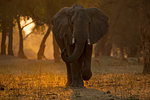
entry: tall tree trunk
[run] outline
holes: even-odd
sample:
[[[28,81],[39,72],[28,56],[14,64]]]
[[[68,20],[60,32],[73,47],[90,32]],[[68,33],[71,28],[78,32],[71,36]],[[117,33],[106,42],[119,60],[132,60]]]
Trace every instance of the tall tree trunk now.
[[[104,55],[106,56],[110,56],[111,54],[112,44],[108,39],[105,44],[104,51]]]
[[[138,52],[138,49],[140,48],[137,48],[133,47],[135,48],[131,47],[129,48],[128,49],[128,57],[136,57]]]
[[[39,59],[39,60],[46,57],[44,55],[45,47],[45,43],[50,33],[51,27],[49,24],[48,29],[42,40],[41,45],[40,43],[40,47],[37,55],[37,59]]]
[[[8,44],[8,55],[14,56],[13,49],[13,19],[10,19],[9,26],[8,30],[9,28],[8,33],[8,39],[9,37]]]
[[[54,53],[54,58],[55,62],[60,62],[60,58],[61,60],[60,55],[59,47],[53,35],[53,41]]]
[[[143,44],[144,53],[143,58],[144,56],[144,66],[143,73],[146,74],[150,74],[150,38],[149,36],[149,41],[145,41]],[[150,27],[149,26],[149,28],[150,28]]]
[[[144,53],[143,54],[144,62],[144,66],[143,73],[146,74],[150,74],[150,11],[149,13],[150,5],[150,0],[141,0],[140,16],[141,22],[141,33],[142,45]]]
[[[126,60],[124,56],[124,48],[122,47],[120,47],[120,60],[124,61],[125,60]]]
[[[17,16],[17,21],[19,32],[19,41],[20,39],[19,44],[19,49],[18,56],[22,58],[27,58],[24,53],[23,48],[23,38],[22,29],[20,23],[20,16]]]
[[[3,18],[2,23],[2,35],[1,48],[1,55],[6,55],[6,35],[7,31],[5,30],[7,30],[6,26],[6,22]]]

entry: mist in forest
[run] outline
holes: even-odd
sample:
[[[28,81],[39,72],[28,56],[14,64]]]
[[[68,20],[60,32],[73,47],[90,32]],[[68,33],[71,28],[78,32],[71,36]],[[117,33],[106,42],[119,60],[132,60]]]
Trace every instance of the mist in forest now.
[[[104,99],[113,100],[150,100],[150,27],[150,1],[148,0],[0,0],[0,71],[0,99],[8,100],[9,99],[40,99],[44,100],[51,99],[63,99],[74,100],[78,99],[85,100],[106,100]],[[72,7],[72,5],[82,7],[85,9],[95,7],[104,13],[108,18],[108,32],[94,44],[93,43],[91,62],[88,62],[91,67],[92,77],[87,81],[82,79],[85,88],[78,87],[78,88],[67,87],[68,79],[68,69],[67,64],[70,64],[70,70],[74,62],[66,62],[63,57],[64,49],[60,50],[59,46],[56,41],[52,31],[54,24],[53,19],[59,15],[55,16],[63,7]],[[83,69],[81,68],[82,77],[83,79]],[[72,43],[76,40],[69,39]],[[70,51],[67,55],[66,57],[70,56]],[[80,65],[83,66],[86,61]],[[61,31],[58,28],[57,32]],[[88,40],[88,45],[91,45]]]

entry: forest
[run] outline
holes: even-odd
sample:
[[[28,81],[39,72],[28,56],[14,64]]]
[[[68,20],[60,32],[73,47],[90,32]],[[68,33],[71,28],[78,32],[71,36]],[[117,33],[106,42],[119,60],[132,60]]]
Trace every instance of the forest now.
[[[42,100],[53,99],[94,100],[149,100],[150,98],[150,45],[150,1],[148,0],[0,0],[0,71],[0,99],[38,99]],[[91,63],[92,76],[89,81],[84,80],[83,83],[86,88],[66,88],[66,84],[68,81],[68,67],[66,68],[68,64],[64,59],[62,55],[63,51],[56,38],[54,27],[57,21],[52,21],[58,16],[55,16],[62,8],[67,7],[71,8],[73,4],[77,4],[86,9],[95,7],[101,10],[108,18],[108,32],[93,45],[90,63]],[[69,65],[72,67],[75,63],[74,63]]]

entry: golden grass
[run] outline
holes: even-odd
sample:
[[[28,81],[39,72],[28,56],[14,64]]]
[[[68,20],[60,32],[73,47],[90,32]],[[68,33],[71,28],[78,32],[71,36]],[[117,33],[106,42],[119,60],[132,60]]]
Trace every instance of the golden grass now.
[[[0,97],[3,98],[15,98],[28,97],[32,99],[35,98],[39,98],[44,97],[45,99],[45,95],[46,95],[50,92],[52,92],[51,89],[53,90],[54,88],[58,87],[59,90],[59,87],[64,87],[66,82],[66,78],[65,75],[61,75],[45,74],[19,74],[21,75],[12,74],[6,75],[8,74],[1,74],[0,77],[0,85],[4,87],[4,91],[0,91]]]
[[[150,75],[135,74],[131,74],[127,73],[129,74],[110,74],[94,75],[94,77],[87,83],[89,84],[85,84],[89,87],[90,85],[90,87],[98,89],[105,92],[110,91],[113,95],[124,99],[127,98],[134,98],[145,99],[149,98],[150,100]]]
[[[18,75],[14,74],[0,74],[0,83],[4,88],[4,90],[1,90],[0,93],[0,98],[14,99],[15,98],[28,98],[32,99],[43,98],[47,99],[51,97],[52,98],[61,98],[66,99],[66,95],[66,93],[68,97],[67,98],[71,98],[72,90],[65,88],[66,79],[66,75],[62,74],[53,74],[44,73],[40,74],[22,74]],[[118,97],[123,99],[127,98],[136,99],[142,99],[146,100],[150,99],[150,75],[132,74],[97,74],[92,77],[90,81],[84,83],[87,88],[96,89],[97,89],[106,93],[109,94],[109,91],[114,97]],[[65,89],[65,93],[64,91]]]
[[[26,100],[35,100],[40,99],[44,100],[55,99],[62,100],[66,99],[77,100],[75,99],[84,100],[95,100],[114,99],[137,100],[150,100],[150,75],[144,75],[140,74],[142,70],[141,63],[139,66],[136,62],[136,64],[131,64],[131,63],[124,66],[122,66],[119,62],[115,60],[113,62],[110,58],[108,62],[107,60],[109,59],[100,59],[99,62],[93,62],[92,64],[92,68],[93,76],[89,81],[85,82],[85,85],[86,89],[75,89],[67,88],[65,87],[66,79],[66,69],[64,64],[62,63],[57,64],[52,61],[44,61],[30,60],[26,60],[15,58],[0,57],[0,100],[6,100],[10,99],[13,100],[17,99]],[[112,64],[115,61],[116,63],[117,64],[111,66],[110,67],[109,62],[110,60]]]

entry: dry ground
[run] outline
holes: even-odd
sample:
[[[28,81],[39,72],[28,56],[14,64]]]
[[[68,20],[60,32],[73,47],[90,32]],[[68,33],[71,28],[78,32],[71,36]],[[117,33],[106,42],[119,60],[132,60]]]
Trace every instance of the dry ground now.
[[[150,75],[143,75],[141,74],[143,67],[142,69],[142,64],[138,63],[137,64],[137,59],[131,59],[127,61],[123,62],[120,62],[119,60],[109,57],[104,57],[94,58],[92,62],[92,68],[93,76],[90,80],[90,81],[85,82],[85,87],[87,88],[69,88],[65,87],[66,79],[66,71],[64,63],[55,63],[54,61],[50,60],[45,61],[35,60],[30,60],[20,59],[16,57],[12,57],[0,56],[0,99],[4,100],[6,99],[15,100],[13,99],[30,100],[34,99],[37,100],[49,100],[53,99],[62,100],[67,99],[76,100],[114,100],[112,99],[119,100],[139,100],[137,99],[146,100],[150,100]]]

